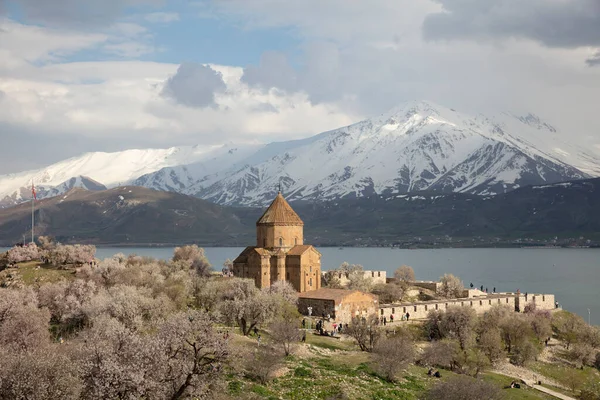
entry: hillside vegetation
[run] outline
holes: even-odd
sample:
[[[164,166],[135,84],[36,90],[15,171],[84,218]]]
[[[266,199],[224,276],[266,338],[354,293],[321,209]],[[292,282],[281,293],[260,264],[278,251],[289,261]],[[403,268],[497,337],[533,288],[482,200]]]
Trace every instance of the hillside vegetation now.
[[[225,399],[464,399],[549,399],[547,395],[523,383],[532,384],[532,374],[552,389],[588,400],[600,395],[597,387],[599,360],[600,330],[587,326],[580,317],[564,312],[553,315],[531,309],[525,314],[516,314],[500,306],[479,317],[470,309],[460,307],[443,312],[431,312],[426,321],[379,325],[377,316],[354,320],[335,337],[316,335],[312,329],[300,330],[302,318],[296,310],[296,292],[285,281],[263,291],[256,288],[253,281],[212,274],[203,250],[195,246],[177,248],[170,262],[120,254],[97,263],[85,261],[92,247],[58,247],[47,241],[37,252],[48,262],[22,261],[1,272],[18,277],[0,290],[0,398],[55,399],[173,399],[196,398]],[[3,258],[9,260],[34,254],[34,248],[12,252]],[[509,388],[515,382],[521,385],[520,389]]]

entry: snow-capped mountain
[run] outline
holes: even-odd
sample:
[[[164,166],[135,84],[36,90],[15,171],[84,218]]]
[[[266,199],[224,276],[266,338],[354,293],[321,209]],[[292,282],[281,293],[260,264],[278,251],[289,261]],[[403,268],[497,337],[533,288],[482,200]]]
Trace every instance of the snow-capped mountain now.
[[[134,150],[117,153],[93,153],[63,162],[39,171],[0,177],[0,196],[6,203],[19,201],[32,178],[46,186],[57,185],[74,176],[86,176],[108,187],[130,184],[194,195],[222,204],[255,205],[268,203],[281,183],[287,197],[293,199],[328,199],[376,194],[387,196],[422,190],[484,194],[502,193],[524,185],[551,183],[600,175],[600,158],[566,141],[566,136],[532,114],[517,116],[505,113],[490,117],[466,115],[428,102],[409,102],[376,117],[302,140],[273,143],[266,145],[231,145],[207,148],[185,147],[162,150]]]
[[[129,150],[120,152],[108,153],[103,152],[89,153],[63,161],[42,169],[0,176],[0,206],[7,206],[20,203],[31,198],[31,185],[35,184],[38,198],[50,197],[64,193],[74,187],[78,187],[91,190],[96,190],[128,184],[143,175],[158,171],[166,167],[185,165],[197,162],[215,152],[221,151],[227,146],[191,146],[189,147],[176,147],[164,149]]]

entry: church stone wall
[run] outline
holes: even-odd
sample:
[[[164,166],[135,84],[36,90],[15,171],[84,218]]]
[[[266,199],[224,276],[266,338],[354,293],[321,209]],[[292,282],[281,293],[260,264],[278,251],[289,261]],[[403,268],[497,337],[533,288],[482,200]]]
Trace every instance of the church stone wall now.
[[[320,255],[314,251],[307,251],[301,256],[299,256],[300,262],[301,274],[300,291],[302,292],[319,289],[321,286],[321,274]]]
[[[274,248],[279,247],[290,248],[296,245],[303,245],[303,226],[277,226],[259,225],[257,228],[257,247],[266,248]],[[280,237],[282,240],[282,246],[280,246]]]

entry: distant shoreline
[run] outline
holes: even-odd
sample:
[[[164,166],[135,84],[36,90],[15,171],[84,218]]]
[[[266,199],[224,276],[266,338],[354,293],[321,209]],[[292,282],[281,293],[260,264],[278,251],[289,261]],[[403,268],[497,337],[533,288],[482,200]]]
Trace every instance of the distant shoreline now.
[[[521,244],[516,245],[507,244],[489,245],[459,246],[426,245],[420,246],[379,246],[375,245],[367,246],[322,245],[316,244],[315,247],[322,248],[339,248],[340,250],[347,249],[373,248],[405,250],[422,250],[445,249],[529,249],[534,250],[567,249],[571,250],[576,249],[582,250],[583,249],[600,249],[599,245],[583,246],[551,246],[535,245],[525,246]],[[212,243],[208,244],[188,242],[182,243],[166,243],[158,244],[138,243],[96,244],[87,242],[75,243],[64,243],[67,244],[91,244],[99,248],[142,248],[153,249],[172,248],[185,245],[196,244],[201,247],[220,248],[243,248],[248,246],[242,245],[230,244],[220,245]],[[13,247],[11,245],[1,244],[0,247],[7,248]]]

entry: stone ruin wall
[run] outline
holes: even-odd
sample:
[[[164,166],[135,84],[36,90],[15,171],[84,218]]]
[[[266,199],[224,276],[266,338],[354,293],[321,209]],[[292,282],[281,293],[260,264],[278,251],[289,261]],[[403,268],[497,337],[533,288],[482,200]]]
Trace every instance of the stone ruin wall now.
[[[381,284],[385,284],[387,280],[386,279],[387,274],[386,271],[382,271],[366,270],[363,277],[372,279],[373,285]],[[338,276],[341,285],[345,287],[349,285],[349,280],[344,273],[339,273]]]
[[[472,307],[477,314],[481,314],[498,304],[508,306],[513,310],[518,305],[522,313],[526,304],[532,302],[536,303],[536,309],[551,310],[555,310],[555,296],[551,294],[529,294],[526,302],[523,294],[506,293],[473,298],[439,300],[423,302],[392,304],[380,305],[378,316],[385,317],[389,320],[391,315],[394,315],[394,321],[400,321],[402,314],[410,313],[410,319],[426,319],[430,310],[444,310],[452,306]]]

